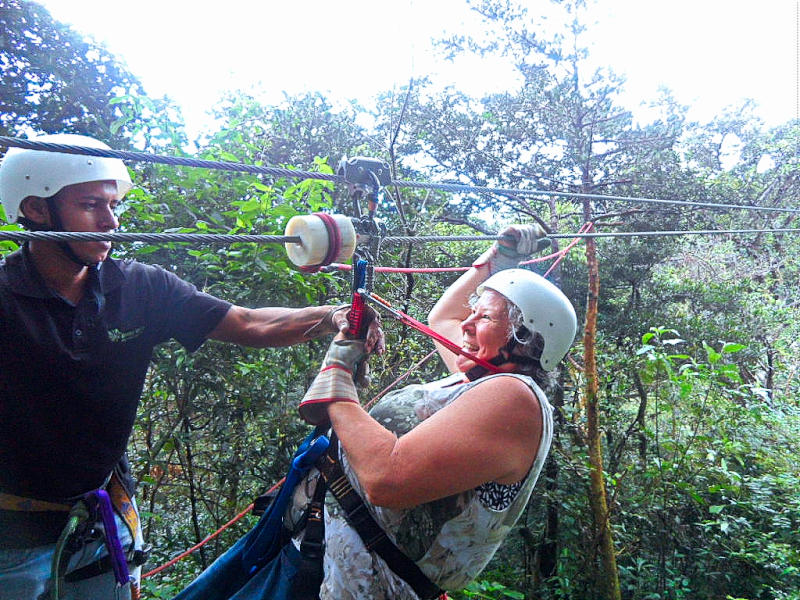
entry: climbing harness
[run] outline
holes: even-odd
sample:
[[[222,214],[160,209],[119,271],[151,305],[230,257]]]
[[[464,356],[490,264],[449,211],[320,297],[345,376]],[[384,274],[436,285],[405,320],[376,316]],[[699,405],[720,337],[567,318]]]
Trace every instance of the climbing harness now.
[[[112,570],[115,578],[117,596],[125,592],[134,600],[139,597],[138,582],[131,578],[128,565],[128,559],[119,539],[111,497],[105,489],[98,489],[86,494],[74,503],[70,510],[67,523],[57,540],[51,563],[50,586],[49,597],[53,600],[59,600],[65,582],[76,582],[96,576]],[[95,522],[102,522],[103,540],[107,553],[107,557],[68,574],[66,573],[70,559],[92,536]],[[131,563],[135,565],[143,564],[147,557],[141,550],[138,555],[134,554],[131,558]]]
[[[24,497],[6,493],[0,492],[0,510],[16,511],[23,512],[70,512],[72,504],[67,503],[46,501]]]
[[[278,495],[262,518],[263,523],[259,524],[251,540],[245,545],[242,557],[242,561],[245,571],[250,575],[263,566],[276,555],[282,541],[281,536],[283,525],[283,517],[295,488],[329,446],[329,439],[325,436],[320,436],[307,440],[300,447]]]
[[[268,494],[255,500],[255,506],[266,505],[257,525],[174,598],[177,600],[249,600],[253,598],[268,598],[317,599],[323,576],[322,562],[325,550],[324,503],[326,491],[330,491],[342,508],[347,521],[361,537],[367,549],[378,554],[393,572],[409,584],[421,599],[444,597],[444,592],[429,580],[414,562],[398,549],[370,514],[364,502],[351,486],[338,460],[338,442],[334,433],[330,440],[316,428],[298,448],[291,466],[277,495]],[[304,516],[296,525],[289,526],[283,521],[296,488],[314,465],[320,472]],[[299,555],[291,539],[300,531],[304,532],[299,548]]]
[[[138,595],[137,587],[131,579],[127,565],[139,566],[146,561],[147,550],[136,549],[127,556],[121,545],[114,516],[115,510],[129,529],[133,540],[138,527],[138,518],[130,496],[115,473],[104,489],[93,490],[75,501],[55,502],[28,498],[6,493],[0,493],[0,509],[22,513],[39,512],[68,512],[67,521],[56,542],[51,565],[49,597],[55,600],[60,597],[64,583],[81,581],[113,570],[119,591],[123,588],[130,587],[131,597],[135,599]],[[99,521],[102,525],[104,543],[108,554],[99,560],[66,574],[70,557],[91,538],[95,523]]]
[[[365,503],[353,487],[342,468],[338,456],[338,441],[334,433],[331,443],[326,452],[316,464],[328,488],[343,510],[346,521],[359,535],[367,550],[378,554],[395,574],[408,583],[422,600],[439,597],[444,592],[427,577],[416,564],[401,551],[397,547],[371,515]]]

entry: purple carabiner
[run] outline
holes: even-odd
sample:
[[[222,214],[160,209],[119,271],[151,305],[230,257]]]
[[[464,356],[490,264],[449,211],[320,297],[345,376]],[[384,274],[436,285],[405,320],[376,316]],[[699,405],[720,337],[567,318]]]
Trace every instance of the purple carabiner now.
[[[106,549],[111,559],[116,581],[120,586],[124,586],[130,582],[130,576],[127,563],[123,549],[119,538],[112,505],[109,495],[105,490],[101,489],[92,492],[97,496],[99,510],[104,528],[104,534]]]

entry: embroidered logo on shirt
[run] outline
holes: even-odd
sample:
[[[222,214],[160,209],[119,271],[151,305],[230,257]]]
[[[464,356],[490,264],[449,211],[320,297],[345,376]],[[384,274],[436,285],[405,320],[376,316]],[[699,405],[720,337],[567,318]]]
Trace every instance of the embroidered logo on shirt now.
[[[126,332],[123,332],[116,328],[108,330],[108,334],[110,341],[117,343],[122,343],[127,342],[140,336],[144,332],[145,328],[143,325],[137,328]]]

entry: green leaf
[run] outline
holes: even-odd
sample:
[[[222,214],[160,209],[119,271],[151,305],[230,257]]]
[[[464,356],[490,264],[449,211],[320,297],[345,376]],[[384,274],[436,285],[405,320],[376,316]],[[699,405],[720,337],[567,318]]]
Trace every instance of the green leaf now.
[[[740,351],[748,347],[742,344],[730,343],[725,343],[722,349],[722,353],[735,353]]]

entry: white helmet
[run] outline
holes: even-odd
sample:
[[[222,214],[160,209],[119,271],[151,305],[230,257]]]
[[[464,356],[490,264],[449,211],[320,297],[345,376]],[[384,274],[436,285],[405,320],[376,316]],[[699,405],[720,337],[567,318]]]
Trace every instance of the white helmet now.
[[[122,160],[114,158],[31,150],[12,147],[7,152],[0,165],[0,197],[8,222],[13,223],[18,220],[20,203],[27,197],[32,196],[44,198],[51,197],[66,186],[88,182],[114,180],[117,186],[118,199],[122,198],[133,186],[127,169]],[[100,141],[86,136],[71,134],[52,134],[35,138],[31,141],[107,149],[111,147]]]
[[[552,371],[566,354],[573,342],[577,331],[577,319],[573,306],[564,294],[554,284],[537,274],[524,269],[505,269],[490,277],[477,288],[478,295],[488,288],[502,295],[518,307],[522,313],[525,325],[532,332],[539,332],[545,341],[540,362],[545,371]]]

